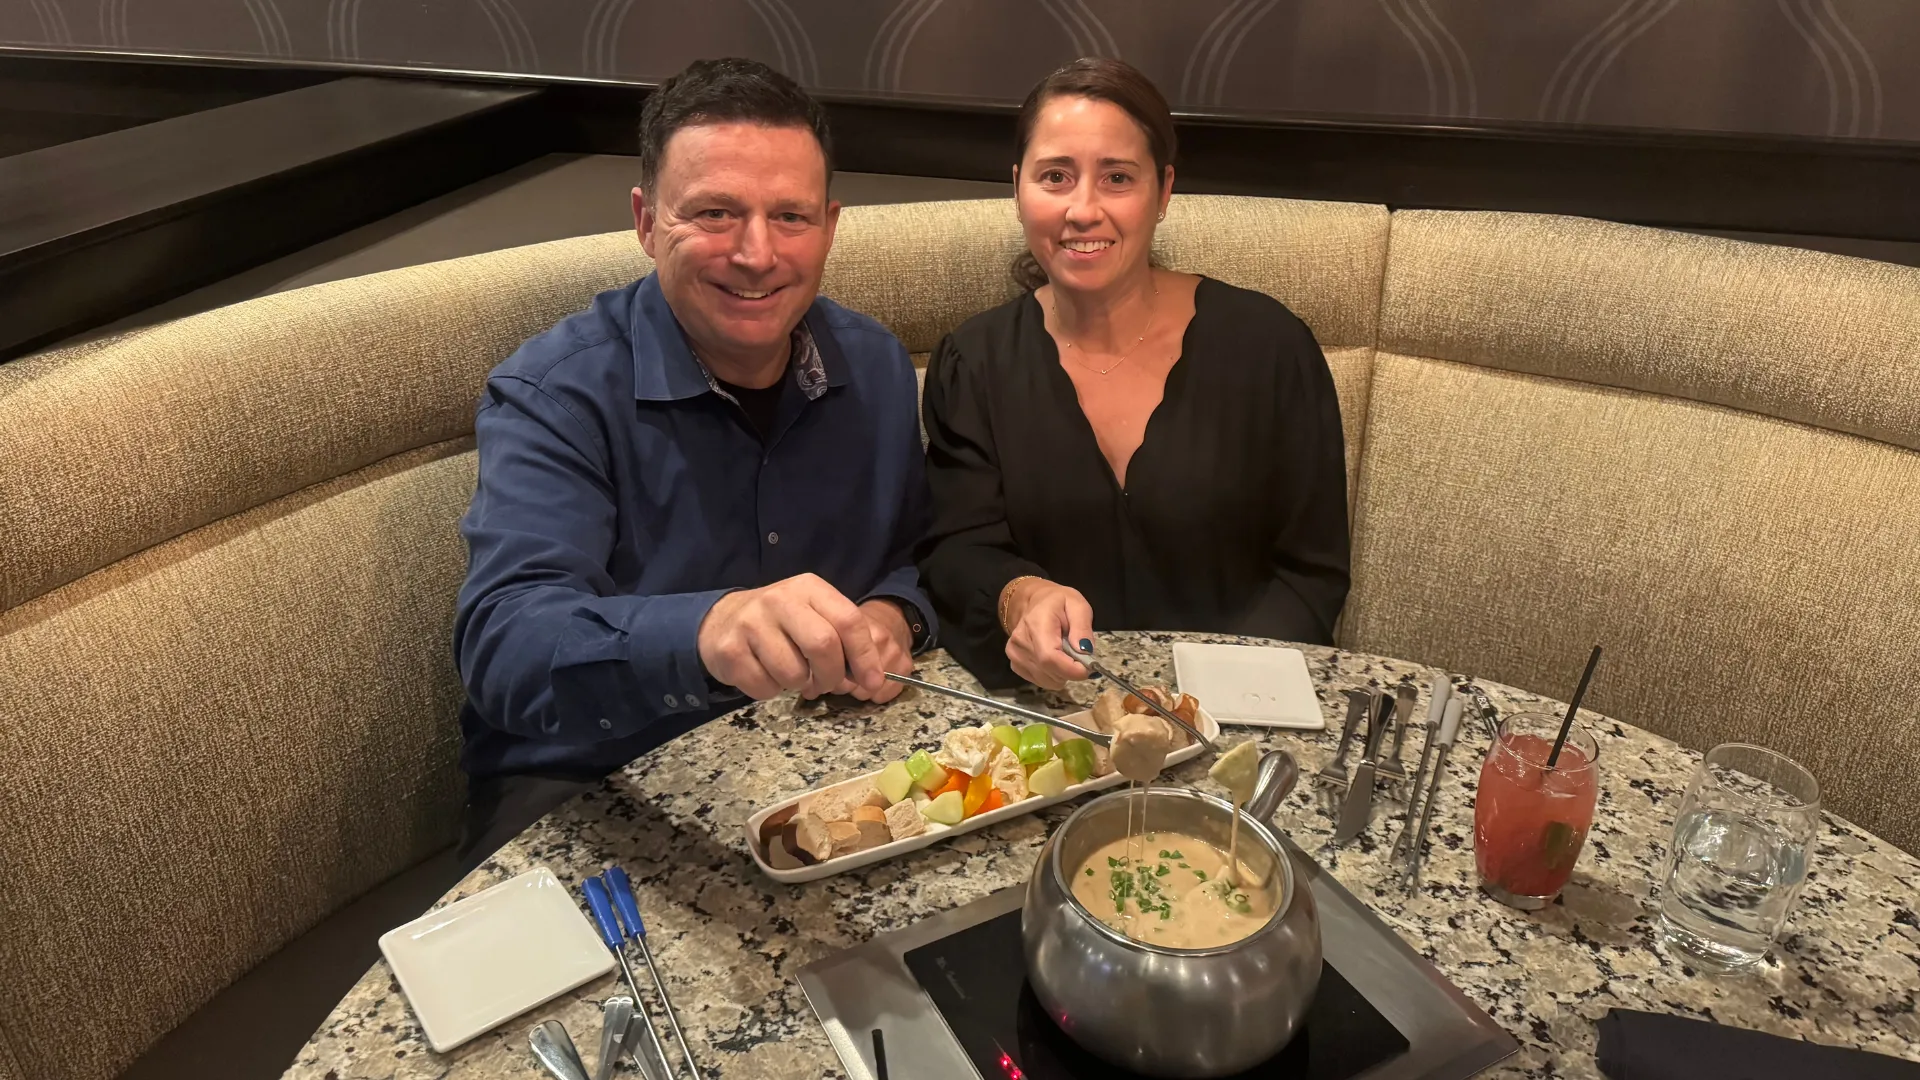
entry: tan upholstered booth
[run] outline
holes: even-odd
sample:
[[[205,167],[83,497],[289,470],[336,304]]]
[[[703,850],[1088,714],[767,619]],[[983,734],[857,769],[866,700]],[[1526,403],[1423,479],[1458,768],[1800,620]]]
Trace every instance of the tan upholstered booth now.
[[[437,264],[270,297],[89,347],[0,366],[0,898],[0,1080],[103,1080],[249,966],[361,892],[451,841],[460,797],[450,627],[465,556],[455,527],[472,487],[471,409],[486,371],[524,338],[647,268],[631,237],[616,233]],[[1593,640],[1610,649],[1593,697],[1599,709],[1698,746],[1745,736],[1809,761],[1838,811],[1914,850],[1920,719],[1900,686],[1920,648],[1920,271],[1562,218],[1388,212],[1375,206],[1225,198],[1176,199],[1157,252],[1163,263],[1272,293],[1301,313],[1326,348],[1341,396],[1353,485],[1356,583],[1341,641],[1564,696]],[[1013,294],[1004,270],[1020,242],[1007,204],[1000,201],[861,208],[845,212],[826,291],[884,321],[919,355],[964,317]]]
[[[464,788],[456,764],[460,688],[451,658],[452,599],[466,568],[456,524],[473,489],[472,412],[486,371],[527,337],[647,268],[631,237],[609,236],[510,251],[275,295],[77,350],[0,364],[0,823],[0,1079],[89,1080],[111,1076],[235,977],[348,901],[452,841]]]

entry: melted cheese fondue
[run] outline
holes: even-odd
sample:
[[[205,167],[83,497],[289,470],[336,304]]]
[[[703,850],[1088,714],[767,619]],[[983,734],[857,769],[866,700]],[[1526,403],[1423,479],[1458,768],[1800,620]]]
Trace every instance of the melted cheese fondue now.
[[[1077,900],[1106,924],[1136,940],[1168,948],[1203,949],[1229,944],[1248,936],[1266,923],[1276,902],[1269,887],[1249,884],[1255,877],[1243,863],[1237,875],[1227,874],[1228,858],[1211,844],[1186,834],[1161,832],[1139,837],[1122,837],[1100,848],[1074,874],[1073,891]]]

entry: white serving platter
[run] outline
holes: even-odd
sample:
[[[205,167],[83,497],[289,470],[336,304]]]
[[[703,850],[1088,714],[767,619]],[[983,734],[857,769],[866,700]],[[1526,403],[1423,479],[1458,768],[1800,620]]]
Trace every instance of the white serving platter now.
[[[440,1054],[611,970],[616,962],[560,881],[545,866],[534,869],[384,933],[378,943],[434,1051]]]
[[[759,828],[768,816],[809,796],[854,785],[873,782],[880,774],[876,771],[789,797],[756,811],[744,824],[749,850],[759,869],[770,878],[785,883],[802,883],[865,867],[993,824],[1126,782],[1121,774],[1111,773],[1069,786],[1054,797],[1031,797],[967,819],[952,827],[930,822],[926,833],[790,870],[775,869],[765,861],[758,847]],[[1198,728],[1210,740],[1218,740],[1221,728],[1203,706],[1197,712]],[[1169,754],[1166,760],[1169,767],[1190,760],[1204,749],[1196,741]],[[1061,717],[1085,727],[1094,727],[1090,710]],[[1078,737],[1063,728],[1053,728],[1056,741]]]
[[[1179,642],[1172,647],[1177,689],[1209,704],[1220,721],[1233,724],[1306,730],[1323,730],[1327,725],[1303,653],[1292,648]]]

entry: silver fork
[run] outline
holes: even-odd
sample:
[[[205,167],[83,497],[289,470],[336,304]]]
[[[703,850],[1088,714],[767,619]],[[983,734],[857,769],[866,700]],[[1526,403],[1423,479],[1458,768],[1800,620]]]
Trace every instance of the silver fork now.
[[[1345,760],[1353,738],[1362,719],[1366,716],[1371,698],[1370,692],[1356,689],[1348,691],[1349,709],[1335,757],[1316,774],[1315,779],[1317,783],[1344,790],[1351,783]]]

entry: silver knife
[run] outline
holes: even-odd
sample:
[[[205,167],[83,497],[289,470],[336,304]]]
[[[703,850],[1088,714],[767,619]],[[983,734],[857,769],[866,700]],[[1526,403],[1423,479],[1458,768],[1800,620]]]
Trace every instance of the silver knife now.
[[[1392,781],[1399,782],[1407,780],[1407,772],[1401,759],[1405,736],[1413,721],[1418,691],[1417,686],[1402,683],[1396,690],[1393,716],[1395,722],[1391,750],[1377,764],[1379,775]]]
[[[1374,710],[1369,720],[1368,732],[1363,758],[1355,769],[1344,800],[1334,836],[1335,843],[1343,843],[1354,838],[1366,829],[1371,817],[1378,755],[1391,715],[1390,699],[1382,692],[1376,692],[1373,701]]]

